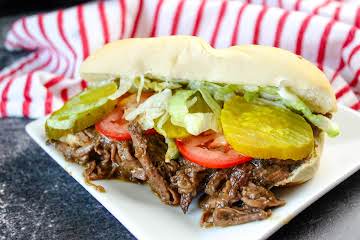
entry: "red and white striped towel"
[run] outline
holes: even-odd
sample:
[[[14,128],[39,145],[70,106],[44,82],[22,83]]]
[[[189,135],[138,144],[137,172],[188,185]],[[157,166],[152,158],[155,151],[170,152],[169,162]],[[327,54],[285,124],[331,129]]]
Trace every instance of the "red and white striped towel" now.
[[[359,1],[348,2],[329,0],[263,0],[241,1],[209,0],[114,0],[95,2],[66,9],[22,18],[16,21],[8,32],[5,43],[6,48],[10,50],[27,49],[33,52],[0,72],[0,117],[13,116],[39,117],[51,112],[62,105],[64,101],[86,87],[86,83],[79,78],[78,69],[84,58],[107,42],[124,38],[183,34],[200,36],[206,40],[214,47],[221,48],[239,44],[261,44],[284,48],[303,56],[314,63],[323,70],[330,80],[339,102],[358,110],[360,109],[360,6]]]

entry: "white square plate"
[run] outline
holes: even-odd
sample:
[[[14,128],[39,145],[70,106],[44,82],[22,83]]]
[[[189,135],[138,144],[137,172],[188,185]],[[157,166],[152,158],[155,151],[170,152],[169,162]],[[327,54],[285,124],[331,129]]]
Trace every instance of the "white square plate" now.
[[[190,208],[188,214],[184,215],[179,208],[171,207],[160,203],[159,199],[152,194],[149,187],[115,180],[97,181],[97,183],[105,187],[107,193],[100,193],[92,187],[85,184],[82,174],[83,168],[75,164],[65,161],[63,156],[51,146],[46,145],[46,139],[44,131],[44,118],[34,121],[26,126],[26,130],[31,137],[60,165],[106,208],[127,228],[139,239],[145,240],[190,239],[202,239],[206,240],[225,239],[265,239],[289,221],[300,212],[327,192],[359,169],[360,165],[359,155],[354,153],[360,150],[360,114],[341,105],[334,119],[341,127],[341,135],[333,140],[327,137],[319,171],[313,179],[303,185],[291,188],[280,189],[278,196],[287,202],[285,206],[273,210],[273,214],[269,219],[226,228],[216,228],[204,229],[199,226],[201,211],[194,202]]]

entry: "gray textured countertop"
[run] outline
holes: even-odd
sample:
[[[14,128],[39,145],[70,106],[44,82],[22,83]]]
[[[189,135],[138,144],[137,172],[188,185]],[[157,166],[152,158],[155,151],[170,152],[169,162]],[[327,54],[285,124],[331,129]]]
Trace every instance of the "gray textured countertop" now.
[[[26,134],[24,128],[29,119],[0,119],[0,240],[17,239],[136,239],[115,218],[39,147]],[[273,240],[278,239],[282,240],[289,239],[295,240],[318,239],[334,240],[339,239],[360,240],[360,170],[353,175],[308,208],[283,227],[269,239]],[[0,47],[0,68],[10,62],[14,55],[4,55]],[[0,33],[7,29],[2,27],[8,23],[10,19],[0,20]]]

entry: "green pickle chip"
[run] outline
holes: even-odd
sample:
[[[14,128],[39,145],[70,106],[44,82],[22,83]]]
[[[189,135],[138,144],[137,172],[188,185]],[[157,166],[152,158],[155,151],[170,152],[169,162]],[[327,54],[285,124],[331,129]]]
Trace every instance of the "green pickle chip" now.
[[[236,96],[226,102],[221,113],[221,120],[225,138],[232,147],[237,151],[242,154],[256,158],[265,159],[275,158],[280,159],[285,159],[300,160],[309,156],[313,150],[314,146],[314,140],[312,128],[309,123],[301,116],[289,110],[274,106],[258,104],[245,101],[242,97]]]
[[[110,100],[109,97],[116,92],[117,88],[116,84],[112,82],[96,88],[89,88],[72,98],[67,102],[58,110],[51,114],[51,115],[47,120],[45,126],[46,134],[49,139],[58,139],[70,133],[75,133],[95,124],[95,123],[101,119],[115,108],[117,100]]]

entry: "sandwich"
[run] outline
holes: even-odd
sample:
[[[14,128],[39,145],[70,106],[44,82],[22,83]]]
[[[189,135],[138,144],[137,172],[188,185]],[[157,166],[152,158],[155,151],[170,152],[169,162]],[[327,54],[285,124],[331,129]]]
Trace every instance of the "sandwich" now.
[[[169,37],[126,39],[113,42],[96,51],[83,62],[80,68],[81,77],[88,82],[88,87],[81,93],[73,97],[61,108],[48,117],[45,126],[47,138],[67,160],[84,166],[84,176],[87,182],[96,186],[98,190],[103,191],[103,187],[93,184],[94,180],[115,178],[137,183],[146,183],[164,204],[180,206],[185,214],[194,198],[199,197],[198,205],[203,211],[200,223],[203,227],[236,225],[268,218],[273,208],[280,207],[286,203],[274,195],[273,188],[303,184],[315,175],[319,165],[325,135],[332,137],[339,135],[339,129],[331,119],[337,109],[335,96],[327,78],[316,66],[301,57],[282,49],[256,45],[235,46],[224,49],[214,49],[200,38],[189,36],[167,36]]]

